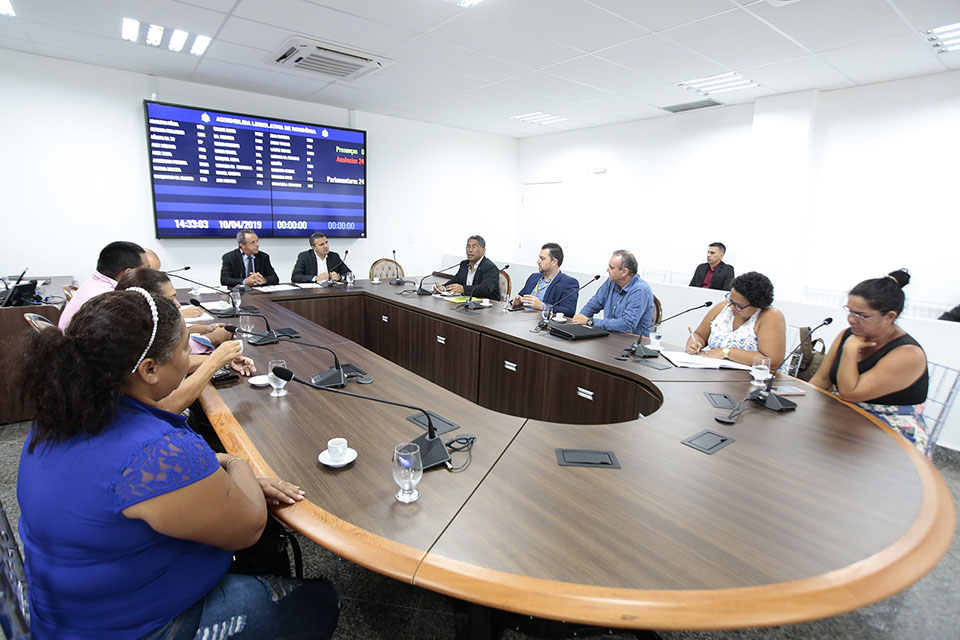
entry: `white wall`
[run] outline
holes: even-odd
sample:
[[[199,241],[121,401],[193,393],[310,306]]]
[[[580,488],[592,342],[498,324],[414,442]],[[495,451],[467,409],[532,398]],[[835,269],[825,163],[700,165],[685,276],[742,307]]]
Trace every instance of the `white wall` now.
[[[5,97],[0,103],[0,122],[4,123],[0,155],[0,173],[3,177],[0,208],[13,242],[6,243],[0,270],[13,274],[28,265],[35,275],[73,275],[82,280],[93,271],[100,248],[110,241],[124,239],[156,249],[166,268],[191,264],[190,278],[218,283],[221,254],[237,246],[233,240],[155,239],[142,99],[148,99],[362,129],[368,132],[368,239],[330,241],[335,251],[351,250],[347,263],[363,278],[372,262],[396,249],[398,259],[410,274],[438,268],[442,251],[461,252],[467,234],[480,232],[494,242],[512,244],[518,205],[517,167],[519,143],[514,139],[297,101],[80,64],[0,49],[0,83]],[[306,239],[264,239],[260,247],[269,254],[282,280],[288,278],[298,252],[308,248]]]

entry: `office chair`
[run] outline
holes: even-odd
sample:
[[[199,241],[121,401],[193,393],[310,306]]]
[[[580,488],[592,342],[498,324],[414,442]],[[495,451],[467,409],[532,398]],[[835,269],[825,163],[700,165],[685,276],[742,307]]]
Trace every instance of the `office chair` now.
[[[382,280],[387,280],[399,277],[401,279],[405,277],[403,268],[395,261],[389,258],[382,258],[375,261],[370,267],[369,276],[371,280],[376,277]]]
[[[960,370],[928,361],[928,368],[929,382],[927,399],[924,405],[923,416],[927,426],[929,436],[926,452],[929,456],[938,439],[956,396],[960,383]]]
[[[74,293],[79,287],[72,285],[64,285],[63,290],[66,301],[70,301]]]
[[[508,301],[512,292],[512,285],[510,276],[505,272],[507,271],[501,269],[499,272],[499,287],[501,298],[505,296]]]
[[[44,316],[34,313],[25,313],[23,316],[27,323],[36,331],[40,331],[47,328],[56,328],[56,324]]]
[[[2,567],[0,573],[0,625],[9,640],[26,640],[30,638],[30,622],[27,581],[19,548],[2,504],[0,502],[0,551],[2,551]]]

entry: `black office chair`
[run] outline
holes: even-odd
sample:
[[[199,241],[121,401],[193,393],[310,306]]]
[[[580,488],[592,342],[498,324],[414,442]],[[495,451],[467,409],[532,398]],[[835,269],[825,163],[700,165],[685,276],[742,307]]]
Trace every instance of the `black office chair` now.
[[[21,555],[14,535],[1,502],[0,504],[0,551],[2,551],[2,568],[0,572],[2,579],[0,586],[0,626],[9,640],[28,640],[30,636],[30,623],[27,582]]]

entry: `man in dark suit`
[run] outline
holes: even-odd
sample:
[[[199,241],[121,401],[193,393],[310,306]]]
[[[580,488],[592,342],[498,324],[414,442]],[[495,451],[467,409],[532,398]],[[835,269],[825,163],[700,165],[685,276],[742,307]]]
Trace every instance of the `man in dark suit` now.
[[[317,282],[328,280],[338,281],[350,271],[338,254],[329,250],[329,242],[325,234],[318,232],[311,235],[309,240],[311,248],[298,254],[297,260],[292,273],[292,282]]]
[[[729,291],[735,277],[734,266],[722,262],[725,251],[725,244],[715,241],[708,246],[707,257],[708,262],[698,265],[689,286]]]
[[[268,254],[259,251],[259,237],[253,232],[246,229],[237,233],[238,249],[227,253],[222,256],[222,263],[220,281],[222,285],[231,287],[241,284],[249,286],[274,285],[279,283],[279,279],[274,269],[271,265]]]
[[[563,261],[563,251],[558,243],[546,243],[542,247],[537,259],[538,272],[530,275],[525,284],[513,301],[514,308],[523,305],[536,310],[541,310],[544,304],[554,305],[553,311],[572,317],[576,311],[579,284],[577,280],[560,272],[560,267]]]
[[[485,240],[478,235],[468,237],[466,248],[467,259],[461,262],[458,273],[442,287],[436,287],[440,290],[458,295],[462,295],[500,300],[499,279],[499,269],[494,263],[485,257]]]

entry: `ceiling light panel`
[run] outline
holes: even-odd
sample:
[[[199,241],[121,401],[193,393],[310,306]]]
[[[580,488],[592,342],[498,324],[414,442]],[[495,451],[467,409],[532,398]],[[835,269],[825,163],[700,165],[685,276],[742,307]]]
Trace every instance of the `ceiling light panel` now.
[[[12,5],[11,0],[0,0],[0,15],[11,17],[15,17],[16,15],[15,11]]]
[[[761,86],[754,81],[744,77],[736,72],[728,72],[722,74],[675,83],[675,86],[682,88],[702,96],[707,96],[718,93],[723,93],[731,91],[756,87]]]
[[[122,18],[121,35],[122,39],[132,42],[137,42],[140,31],[140,22],[131,18]]]
[[[180,29],[168,29],[163,25],[152,23],[148,26],[144,39],[140,41],[141,23],[133,18],[123,18],[121,25],[121,38],[126,41],[144,44],[153,47],[160,48],[164,41],[165,34],[169,34],[166,40],[166,49],[176,53],[186,53],[186,46],[190,39],[191,35],[188,31]],[[211,42],[211,37],[202,35],[196,35],[189,50],[190,54],[201,57]]]
[[[537,111],[513,116],[509,119],[515,120],[529,124],[538,124],[536,125],[552,124],[568,120],[566,118],[553,115],[543,112]]]
[[[960,23],[953,23],[955,24],[946,25],[929,30],[923,31],[922,34],[934,49],[939,53],[960,50]]]
[[[148,45],[158,47],[162,41],[165,28],[161,25],[151,24],[147,31],[145,42]]]
[[[189,35],[189,32],[178,29],[172,32],[168,45],[168,47],[171,51],[178,52],[182,51]]]

